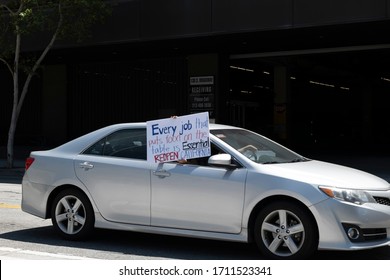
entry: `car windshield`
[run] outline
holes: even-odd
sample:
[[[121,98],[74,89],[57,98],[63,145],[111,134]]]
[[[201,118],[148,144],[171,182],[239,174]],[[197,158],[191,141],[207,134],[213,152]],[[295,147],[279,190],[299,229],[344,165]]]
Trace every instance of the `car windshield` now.
[[[218,138],[237,150],[245,156],[256,163],[265,164],[286,163],[306,161],[309,160],[270,140],[260,135],[244,129],[219,129],[209,131]]]

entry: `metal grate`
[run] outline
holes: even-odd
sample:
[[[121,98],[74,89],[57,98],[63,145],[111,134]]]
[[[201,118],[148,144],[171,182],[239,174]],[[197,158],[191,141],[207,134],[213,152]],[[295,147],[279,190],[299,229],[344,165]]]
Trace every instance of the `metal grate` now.
[[[390,206],[390,200],[389,198],[381,197],[374,197],[374,199],[375,199],[377,203],[384,205]]]
[[[363,233],[364,241],[369,241],[382,240],[387,238],[387,232],[385,228],[376,228],[374,229],[362,229]]]

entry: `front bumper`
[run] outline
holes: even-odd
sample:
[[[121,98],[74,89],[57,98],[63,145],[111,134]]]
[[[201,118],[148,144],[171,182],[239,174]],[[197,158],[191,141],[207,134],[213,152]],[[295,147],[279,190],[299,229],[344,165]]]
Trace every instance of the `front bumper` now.
[[[374,248],[389,245],[390,243],[390,206],[384,205],[377,203],[367,203],[360,205],[345,202],[330,198],[322,202],[312,206],[311,209],[317,220],[319,232],[319,249],[340,250],[357,250]],[[347,232],[348,228],[355,227],[362,230],[359,238],[353,239],[348,237]],[[383,194],[390,198],[390,191]]]

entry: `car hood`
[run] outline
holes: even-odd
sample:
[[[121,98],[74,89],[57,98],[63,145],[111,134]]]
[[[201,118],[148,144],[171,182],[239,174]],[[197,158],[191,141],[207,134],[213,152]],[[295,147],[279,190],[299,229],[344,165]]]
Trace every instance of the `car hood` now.
[[[385,180],[366,172],[352,168],[335,164],[313,160],[302,162],[278,164],[261,165],[266,169],[268,174],[295,180],[299,181],[303,181],[311,184],[337,187],[353,189],[378,190],[390,190],[390,184]]]

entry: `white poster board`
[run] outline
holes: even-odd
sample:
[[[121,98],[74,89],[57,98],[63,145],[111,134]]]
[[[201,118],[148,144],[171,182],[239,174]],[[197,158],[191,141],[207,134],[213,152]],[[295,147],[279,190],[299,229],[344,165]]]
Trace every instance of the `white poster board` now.
[[[147,162],[158,163],[210,156],[211,155],[209,133],[209,117],[208,112],[200,113],[150,121],[147,122]]]

